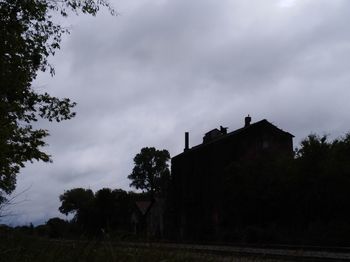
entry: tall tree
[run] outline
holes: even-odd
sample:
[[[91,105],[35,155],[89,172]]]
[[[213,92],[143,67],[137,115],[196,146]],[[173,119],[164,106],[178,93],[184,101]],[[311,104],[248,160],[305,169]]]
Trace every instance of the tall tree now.
[[[17,174],[27,161],[40,160],[46,162],[51,162],[51,156],[41,150],[45,143],[44,138],[49,135],[47,130],[34,128],[32,124],[41,118],[51,121],[59,121],[71,118],[76,114],[70,110],[76,105],[67,98],[61,99],[51,96],[47,93],[40,93],[32,87],[32,82],[36,78],[38,71],[44,71],[49,70],[53,76],[54,70],[48,61],[48,57],[55,54],[56,50],[60,48],[60,43],[63,35],[69,31],[60,25],[55,18],[68,16],[69,12],[95,15],[101,6],[105,6],[114,14],[113,10],[106,0],[0,0],[0,200],[4,199],[4,195],[11,193],[15,187]]]
[[[158,150],[153,147],[146,147],[141,149],[141,152],[137,154],[134,158],[134,163],[135,165],[132,172],[128,177],[132,181],[130,185],[131,186],[144,191],[151,193],[151,195],[158,194],[164,194],[168,183],[170,179],[170,174],[169,167],[168,163],[170,159],[170,153],[166,150]]]

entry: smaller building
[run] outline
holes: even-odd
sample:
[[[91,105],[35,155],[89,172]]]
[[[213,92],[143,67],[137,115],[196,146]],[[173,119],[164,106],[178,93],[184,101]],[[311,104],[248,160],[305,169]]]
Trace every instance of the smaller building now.
[[[165,203],[164,199],[160,198],[147,198],[147,197],[141,200],[135,201],[134,209],[131,216],[131,220],[133,228],[133,232],[136,234],[156,238],[162,238],[164,235],[164,211]]]
[[[196,239],[200,234],[202,241],[204,236],[214,236],[217,230],[217,226],[220,220],[221,211],[221,204],[224,200],[221,193],[223,178],[226,169],[231,163],[245,160],[254,161],[259,158],[269,156],[273,157],[283,155],[293,157],[293,135],[277,127],[265,119],[255,123],[251,124],[251,117],[248,115],[245,119],[243,127],[228,133],[226,128],[222,127],[211,130],[204,135],[202,144],[189,148],[189,134],[185,133],[185,147],[184,152],[172,158],[172,187],[173,225],[178,236],[184,239]]]

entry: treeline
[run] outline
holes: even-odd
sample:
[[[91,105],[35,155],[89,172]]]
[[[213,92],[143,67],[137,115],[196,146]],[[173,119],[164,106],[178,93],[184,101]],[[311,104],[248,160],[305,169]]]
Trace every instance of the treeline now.
[[[99,190],[94,193],[91,189],[77,188],[65,191],[60,197],[61,205],[58,210],[65,215],[70,215],[71,219],[67,220],[56,217],[48,220],[45,224],[37,226],[30,225],[28,226],[20,226],[13,228],[2,226],[0,231],[7,230],[22,233],[27,235],[31,235],[55,238],[69,238],[73,239],[80,238],[96,238],[131,239],[135,239],[134,226],[131,219],[132,213],[136,211],[135,201],[150,199],[150,195],[146,193],[127,192],[121,189],[116,189],[104,188]]]
[[[146,234],[146,217],[135,203],[140,202],[147,203],[148,207],[154,202],[156,198],[166,199],[168,189],[170,181],[170,172],[168,163],[170,159],[170,153],[166,150],[158,150],[153,147],[144,147],[134,158],[134,167],[131,174],[127,177],[131,180],[130,186],[143,191],[143,193],[137,193],[120,189],[103,188],[94,193],[91,189],[76,188],[65,191],[59,198],[61,203],[59,210],[62,214],[74,216],[69,222],[58,217],[49,219],[46,224],[35,227],[33,226],[21,226],[14,229],[16,231],[32,235],[69,238],[84,237],[109,237],[114,233],[116,237],[131,236],[144,237]]]
[[[295,155],[293,159],[266,156],[256,161],[241,161],[233,163],[228,167],[223,186],[224,209],[223,219],[221,223],[221,239],[226,241],[243,242],[263,242],[305,244],[350,245],[350,134],[330,142],[325,136],[310,135],[301,142],[300,148],[296,150]]]
[[[72,214],[74,218],[70,221],[75,227],[76,233],[80,234],[97,235],[113,230],[128,231],[130,230],[130,219],[133,206],[137,194],[130,192],[129,193],[121,189],[117,189],[113,190],[108,188],[104,188],[94,193],[91,189],[75,188],[64,192],[60,197],[61,205],[58,210],[65,215]]]

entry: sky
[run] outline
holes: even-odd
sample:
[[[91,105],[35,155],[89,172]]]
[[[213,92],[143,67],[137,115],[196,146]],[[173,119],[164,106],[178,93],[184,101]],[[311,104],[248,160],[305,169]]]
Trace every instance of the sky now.
[[[71,34],[64,37],[61,48],[50,61],[55,67],[56,75],[52,77],[41,72],[32,87],[39,92],[48,92],[54,96],[70,98],[78,103],[75,109],[77,115],[74,119],[59,123],[37,122],[38,127],[48,129],[50,133],[44,150],[52,155],[53,163],[27,163],[18,176],[14,202],[6,211],[8,215],[0,221],[11,225],[44,223],[51,217],[66,217],[58,212],[59,195],[70,189],[78,187],[89,188],[95,191],[105,187],[130,190],[127,176],[132,172],[134,156],[144,147],[154,147],[169,150],[171,157],[181,153],[184,147],[184,132],[190,132],[190,147],[201,143],[204,133],[221,125],[229,127],[228,132],[243,127],[244,117],[250,114],[253,122],[266,119],[278,127],[295,135],[294,148],[310,133],[339,137],[350,131],[350,29],[350,1],[345,0],[169,0],[109,0],[119,14],[113,17],[104,9],[95,17],[73,15],[61,22],[70,29]]]

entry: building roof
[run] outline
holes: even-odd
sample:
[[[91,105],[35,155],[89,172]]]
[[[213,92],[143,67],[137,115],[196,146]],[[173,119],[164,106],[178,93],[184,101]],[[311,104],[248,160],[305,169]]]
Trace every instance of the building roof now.
[[[273,129],[277,132],[288,136],[294,137],[294,135],[293,135],[288,132],[284,131],[271,123],[265,119],[262,120],[254,123],[253,123],[228,133],[223,132],[219,134],[220,130],[216,129],[214,129],[210,131],[205,134],[204,139],[203,143],[190,148],[184,152],[183,152],[178,155],[177,156],[191,152],[198,149],[217,142],[227,138],[237,136],[250,130],[263,127],[264,126],[268,126]],[[211,138],[210,140],[206,139],[205,139],[208,134],[214,134]]]

